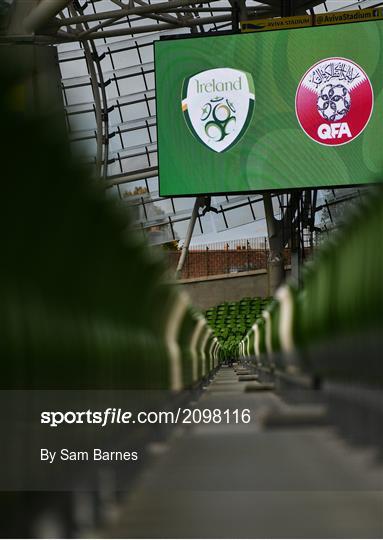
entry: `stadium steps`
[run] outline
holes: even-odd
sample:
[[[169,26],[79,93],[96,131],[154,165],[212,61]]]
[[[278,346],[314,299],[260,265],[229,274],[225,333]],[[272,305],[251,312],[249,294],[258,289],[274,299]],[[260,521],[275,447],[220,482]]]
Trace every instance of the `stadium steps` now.
[[[370,453],[352,449],[338,436],[333,428],[322,423],[285,421],[291,410],[305,412],[310,406],[291,407],[273,392],[244,393],[247,383],[238,381],[238,377],[232,368],[222,367],[194,406],[198,408],[249,409],[253,420],[251,424],[196,425],[192,427],[177,427],[161,451],[154,454],[133,489],[122,504],[113,523],[96,534],[101,538],[267,538],[279,537],[288,538],[381,537],[383,530],[382,509],[382,470],[373,465]],[[260,420],[269,411],[278,411],[285,419],[284,424],[273,428],[264,426]]]

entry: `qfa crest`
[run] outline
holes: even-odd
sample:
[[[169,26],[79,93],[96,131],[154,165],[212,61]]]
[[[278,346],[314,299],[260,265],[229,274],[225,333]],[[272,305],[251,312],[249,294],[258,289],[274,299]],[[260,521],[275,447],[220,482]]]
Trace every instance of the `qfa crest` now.
[[[312,66],[304,75],[299,84],[296,95],[296,114],[301,127],[310,138],[323,145],[337,146],[349,143],[361,134],[367,125],[372,114],[374,99],[372,86],[366,73],[359,65],[349,59],[333,57],[325,59]]]
[[[187,124],[194,137],[212,150],[219,153],[226,151],[239,141],[246,131],[252,117],[255,99],[253,80],[250,74],[239,70],[228,68],[218,68],[200,72],[195,75],[184,80],[182,91],[182,110]]]

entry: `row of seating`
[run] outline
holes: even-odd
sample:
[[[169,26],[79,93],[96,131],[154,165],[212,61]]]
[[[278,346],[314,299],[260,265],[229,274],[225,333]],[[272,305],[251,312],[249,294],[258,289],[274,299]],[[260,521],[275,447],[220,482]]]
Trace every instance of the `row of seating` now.
[[[75,468],[60,462],[50,465],[39,460],[40,448],[110,449],[139,451],[144,458],[148,442],[161,439],[162,430],[171,428],[163,424],[105,427],[83,425],[54,429],[39,423],[41,411],[82,411],[121,407],[125,410],[174,410],[194,394],[184,391],[199,385],[217,367],[220,346],[205,318],[192,308],[186,295],[166,282],[166,267],[156,252],[148,249],[141,237],[131,232],[128,215],[119,213],[101,185],[71,159],[66,140],[47,119],[32,115],[23,90],[33,86],[32,74],[22,73],[15,61],[13,72],[2,69],[0,76],[0,116],[2,120],[2,195],[0,203],[1,258],[0,273],[0,341],[2,405],[2,423],[4,439],[0,454],[8,474],[1,473],[0,506],[3,512],[2,531],[6,537],[78,537],[84,528],[100,525],[105,510],[104,493],[110,493],[116,477],[120,483],[113,490],[126,489],[134,479],[136,467],[118,463],[81,463]],[[86,511],[79,500],[83,492],[87,494]]]
[[[3,71],[0,92],[0,113],[3,128],[2,151],[5,158],[2,163],[4,183],[0,215],[2,262],[0,269],[0,287],[2,300],[0,306],[0,354],[3,361],[0,387],[9,389],[78,388],[168,389],[176,391],[189,387],[208,374],[217,365],[219,344],[203,316],[192,309],[185,295],[165,282],[165,265],[159,256],[147,248],[142,238],[129,229],[129,215],[118,213],[113,202],[106,197],[104,189],[81,167],[71,159],[66,140],[48,120],[31,114],[21,92],[26,73]]]
[[[246,334],[268,303],[269,299],[263,299],[259,297],[253,298],[247,297],[237,302],[225,302],[207,310],[205,316],[209,324],[212,328],[215,336],[220,342],[222,359],[230,358],[236,350],[239,343]]]
[[[303,287],[297,288],[290,284],[282,286],[239,345],[237,353],[241,358],[253,359],[258,363],[273,369],[278,368],[294,373],[298,371],[322,378],[377,384],[383,381],[381,357],[383,310],[383,256],[381,246],[383,234],[383,191],[381,187],[375,187],[372,193],[350,212],[346,221],[321,248],[313,260],[303,270]]]

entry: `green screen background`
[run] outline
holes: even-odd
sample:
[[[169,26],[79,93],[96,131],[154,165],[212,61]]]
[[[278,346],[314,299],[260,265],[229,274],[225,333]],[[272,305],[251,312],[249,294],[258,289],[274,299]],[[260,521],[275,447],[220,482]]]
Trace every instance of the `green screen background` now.
[[[381,181],[383,177],[383,46],[383,20],[370,22],[291,30],[160,41],[155,43],[156,88],[159,156],[160,191],[161,196],[219,193],[360,184]],[[300,127],[295,112],[295,94],[301,78],[314,63],[331,56],[344,57],[354,61],[367,72],[374,90],[374,110],[369,123],[361,135],[349,143],[338,147],[323,146],[310,139]],[[184,79],[198,72],[219,67],[229,67],[249,72],[253,75],[256,99],[253,118],[243,138],[229,150],[219,154],[207,148],[193,137],[186,124],[181,108],[181,92]]]

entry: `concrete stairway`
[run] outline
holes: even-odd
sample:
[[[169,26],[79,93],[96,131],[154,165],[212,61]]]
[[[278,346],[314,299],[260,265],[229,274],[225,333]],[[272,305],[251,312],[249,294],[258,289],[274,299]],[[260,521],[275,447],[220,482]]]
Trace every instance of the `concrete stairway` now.
[[[358,538],[383,537],[383,476],[370,451],[351,449],[326,422],[324,411],[314,405],[289,405],[271,391],[245,392],[246,385],[253,384],[239,379],[233,368],[222,367],[194,406],[201,409],[250,409],[251,420],[250,424],[203,424],[177,427],[168,442],[151,446],[151,457],[135,485],[119,508],[113,523],[96,534],[103,538],[312,538]]]

